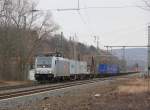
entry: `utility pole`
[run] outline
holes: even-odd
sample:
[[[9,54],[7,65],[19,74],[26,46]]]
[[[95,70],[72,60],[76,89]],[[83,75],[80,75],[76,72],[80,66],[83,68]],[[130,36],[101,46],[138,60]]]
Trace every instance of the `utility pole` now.
[[[98,36],[94,36],[95,42],[96,42],[97,52],[99,49],[99,37]]]
[[[76,53],[77,55],[76,48],[76,43],[75,39],[76,33],[75,36],[71,37],[70,36],[71,47],[70,45],[72,52],[71,51],[72,55],[72,57],[75,61],[77,57]]]
[[[126,62],[125,53],[125,47],[124,45],[122,49],[123,53],[122,59],[123,61],[123,72],[126,72],[126,64],[125,60]]]
[[[26,16],[23,16],[24,24],[24,29],[26,29],[26,23],[27,19],[26,21]]]
[[[78,9],[80,9],[80,0],[78,0]]]
[[[110,57],[106,56],[106,64],[110,63],[109,62],[109,58]],[[109,48],[110,47],[106,46],[107,50],[107,54],[109,54]],[[104,57],[105,57],[105,56],[104,55]]]
[[[147,84],[148,82],[148,94],[150,91],[150,78],[149,80],[150,76],[150,26],[148,26],[148,62],[147,60],[148,64],[148,76],[147,74],[148,79],[146,80],[148,80]]]
[[[99,37],[98,36],[94,36],[94,42],[96,43],[97,53],[98,54],[100,54],[100,52],[99,49],[100,51],[99,44]]]
[[[76,45],[77,47],[76,43],[77,37],[76,32],[73,38],[74,51],[74,60],[77,60],[77,50]]]
[[[107,55],[109,52],[109,48],[110,47],[106,46],[107,51]]]
[[[61,40],[60,47],[61,45],[60,50],[60,51],[62,55],[64,54],[63,51],[63,32],[61,32],[61,37],[60,42]]]
[[[148,26],[148,62],[147,60],[148,64],[148,74],[147,74],[149,78],[150,74],[150,26]]]
[[[97,50],[96,61],[95,60],[96,65],[95,69],[99,67],[98,66],[100,60],[99,55],[100,57],[100,53],[99,50],[100,52],[99,45],[99,37],[98,36],[94,36],[96,45],[97,46]],[[97,73],[97,70],[96,71]]]

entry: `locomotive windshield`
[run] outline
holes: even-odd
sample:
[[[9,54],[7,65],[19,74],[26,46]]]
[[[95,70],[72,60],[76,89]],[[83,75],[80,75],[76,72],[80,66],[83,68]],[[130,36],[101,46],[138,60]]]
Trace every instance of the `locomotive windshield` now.
[[[52,58],[50,57],[37,57],[37,62],[36,63],[38,64],[36,64],[38,68],[50,68],[52,63]]]

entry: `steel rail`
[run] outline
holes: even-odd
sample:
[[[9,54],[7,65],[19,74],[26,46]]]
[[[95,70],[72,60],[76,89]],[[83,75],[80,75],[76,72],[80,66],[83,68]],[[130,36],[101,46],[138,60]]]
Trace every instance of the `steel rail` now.
[[[121,74],[121,76],[113,76],[105,78],[101,78],[86,80],[78,81],[70,82],[62,83],[55,85],[43,85],[43,87],[39,86],[41,87],[35,86],[37,88],[27,88],[24,90],[19,90],[13,91],[2,93],[0,93],[0,100],[5,99],[17,97],[22,96],[33,94],[38,93],[50,91],[54,90],[61,89],[65,88],[70,87],[81,85],[93,83],[106,80],[112,80],[119,77],[123,77],[122,76]],[[127,75],[123,75],[123,76],[125,76]]]
[[[38,83],[32,83],[28,84],[24,84],[14,85],[10,85],[0,86],[0,91],[9,90],[18,89],[23,88],[27,88],[36,86],[40,86],[39,85]]]
[[[27,90],[21,90],[5,93],[1,93],[0,96],[0,100],[5,99],[16,97],[28,95],[38,93],[49,91],[54,90],[61,89],[65,88],[70,87],[81,85],[93,83],[106,80],[109,78],[105,79],[107,78],[103,78],[103,79],[88,80],[87,80],[75,82],[69,82],[64,84],[56,85],[52,86],[52,85],[46,87],[34,88]],[[110,78],[109,79],[110,81]]]

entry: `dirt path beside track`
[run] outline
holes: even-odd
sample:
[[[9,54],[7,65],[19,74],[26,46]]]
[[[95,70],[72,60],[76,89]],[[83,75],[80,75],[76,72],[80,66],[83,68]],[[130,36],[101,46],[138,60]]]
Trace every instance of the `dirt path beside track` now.
[[[41,102],[35,102],[30,104],[32,105],[27,105],[16,108],[16,110],[150,110],[150,93],[147,92],[147,80],[142,78],[118,79],[115,81],[114,81],[111,83],[95,84],[93,87],[89,86],[89,88],[81,88],[74,91],[66,92],[65,94],[61,95],[48,97],[44,98]]]

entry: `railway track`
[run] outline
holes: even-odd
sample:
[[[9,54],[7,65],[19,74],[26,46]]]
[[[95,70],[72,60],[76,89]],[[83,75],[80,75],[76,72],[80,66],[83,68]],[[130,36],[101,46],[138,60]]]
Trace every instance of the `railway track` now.
[[[8,86],[0,86],[0,91],[10,90],[15,89],[26,88],[35,86],[39,86],[39,84],[37,83],[32,83],[28,84],[23,84],[10,86],[6,85]]]
[[[106,80],[110,80],[110,78],[105,78],[101,79],[96,79],[90,80],[78,81],[65,83],[57,85],[51,85],[44,87],[39,87],[26,90],[21,90],[5,93],[1,93],[0,96],[0,100],[5,99],[16,97],[28,95],[38,93],[49,91],[60,89],[61,89],[74,86],[88,84],[97,82]]]
[[[19,85],[7,86],[0,86],[0,91],[11,90],[16,89],[27,88],[32,87],[36,87],[37,85],[37,87],[41,85],[43,85],[36,82],[32,82],[34,83],[24,84]],[[122,74],[122,75],[126,75],[131,74],[136,72],[128,72],[130,73],[123,74],[122,73],[120,74],[119,75],[120,77],[121,75]],[[49,84],[54,84],[57,82],[52,82]],[[66,81],[66,82],[70,82],[71,81]],[[105,77],[101,77],[99,78],[103,78]],[[60,83],[64,83],[64,82],[60,82]],[[46,85],[48,85],[47,83]],[[107,75],[107,77],[108,77],[108,76]],[[109,77],[110,77],[110,76],[109,75]]]
[[[111,80],[115,79],[117,77],[124,77],[122,76],[111,76],[113,77],[101,78],[87,80],[77,81],[72,82],[68,82],[56,84],[55,85],[53,84],[49,85],[45,85],[41,86],[42,85],[38,86],[36,84],[36,86],[31,88],[29,87],[25,87],[27,88],[17,90],[17,89],[14,91],[10,91],[9,93],[9,91],[2,93],[0,93],[0,100],[11,98],[22,96],[33,94],[38,93],[49,91],[60,89],[61,89],[74,86],[88,84],[98,82],[100,81]]]

